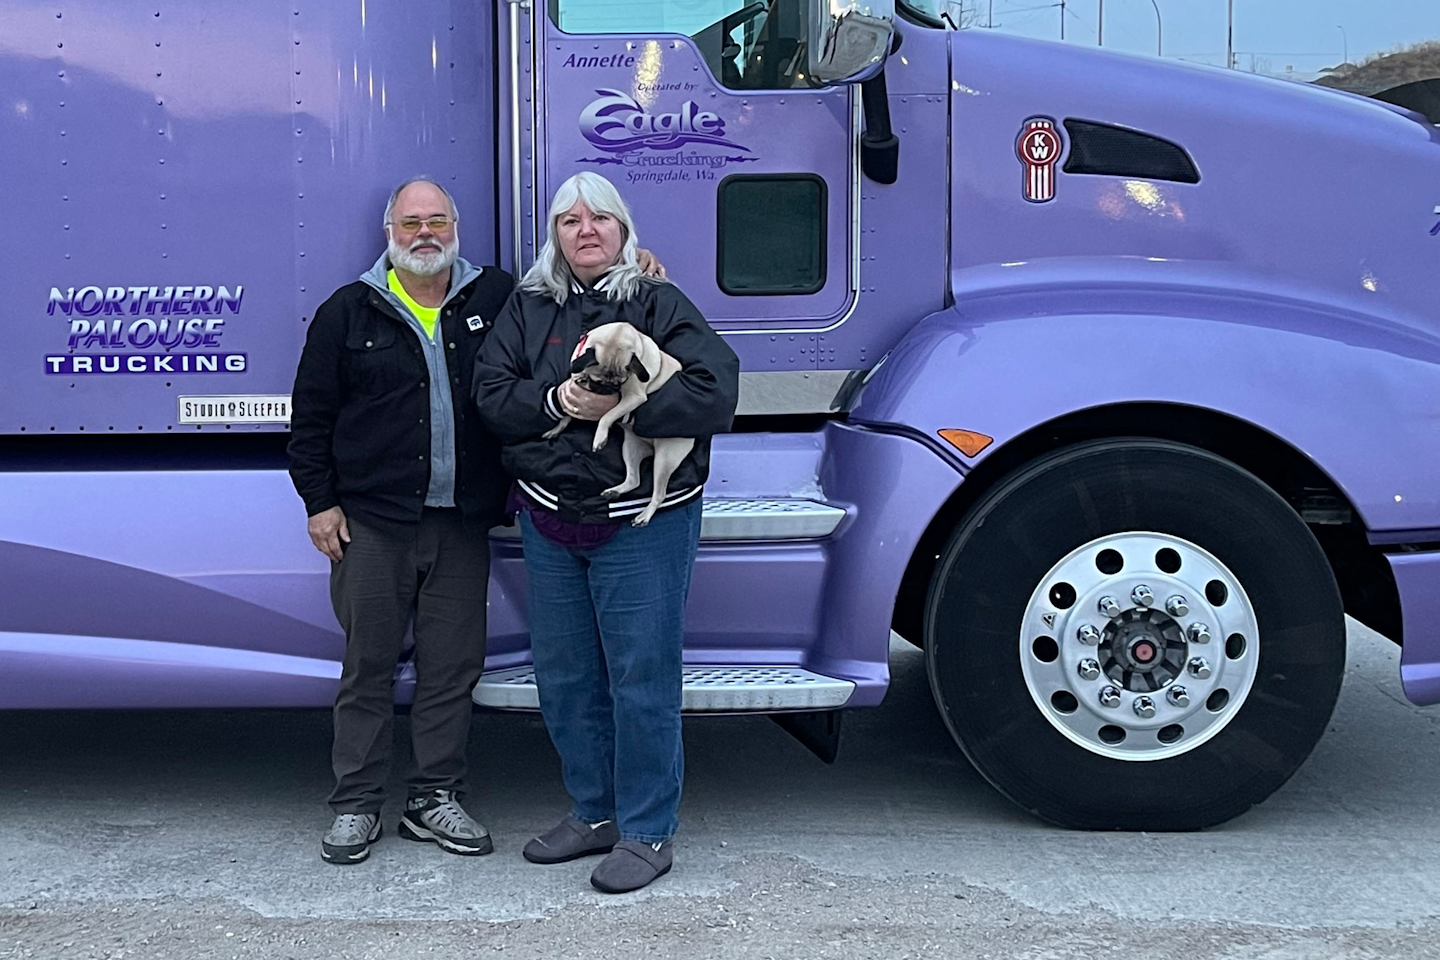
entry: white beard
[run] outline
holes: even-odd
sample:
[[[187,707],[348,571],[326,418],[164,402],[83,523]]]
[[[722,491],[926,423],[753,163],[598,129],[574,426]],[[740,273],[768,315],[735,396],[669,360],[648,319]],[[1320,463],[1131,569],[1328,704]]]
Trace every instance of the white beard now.
[[[431,276],[450,270],[458,255],[459,241],[457,236],[438,250],[433,249],[432,244],[440,245],[437,239],[416,240],[408,247],[403,247],[392,237],[388,240],[387,255],[392,266],[398,267],[418,276]],[[428,248],[422,251],[415,250],[422,246]]]

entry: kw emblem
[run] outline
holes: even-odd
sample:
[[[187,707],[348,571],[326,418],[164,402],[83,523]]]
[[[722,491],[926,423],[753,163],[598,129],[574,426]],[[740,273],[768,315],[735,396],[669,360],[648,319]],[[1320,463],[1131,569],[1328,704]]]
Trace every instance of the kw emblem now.
[[[1034,117],[1024,122],[1017,144],[1017,154],[1024,167],[1023,191],[1026,201],[1038,203],[1046,202],[1054,199],[1056,183],[1055,169],[1063,148],[1060,134],[1052,120],[1044,117]]]

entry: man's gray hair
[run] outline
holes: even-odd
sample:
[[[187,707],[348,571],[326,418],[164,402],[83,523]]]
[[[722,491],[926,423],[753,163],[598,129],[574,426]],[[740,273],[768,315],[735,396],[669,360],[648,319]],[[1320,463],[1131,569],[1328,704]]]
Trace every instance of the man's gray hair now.
[[[645,278],[638,264],[638,245],[633,219],[628,207],[613,184],[603,176],[589,171],[582,171],[570,177],[557,189],[548,212],[548,237],[531,268],[526,272],[519,285],[522,290],[547,296],[563,305],[572,293],[573,273],[558,244],[558,220],[578,201],[582,201],[592,212],[609,214],[619,221],[622,231],[622,249],[617,263],[606,271],[604,293],[611,301],[624,301],[633,296]]]
[[[382,225],[388,227],[391,223],[391,219],[394,206],[400,195],[406,188],[414,184],[421,183],[429,184],[439,190],[446,199],[450,208],[451,219],[458,222],[458,209],[453,197],[447,189],[435,180],[427,176],[417,176],[406,180],[397,186],[390,195],[385,207]]]

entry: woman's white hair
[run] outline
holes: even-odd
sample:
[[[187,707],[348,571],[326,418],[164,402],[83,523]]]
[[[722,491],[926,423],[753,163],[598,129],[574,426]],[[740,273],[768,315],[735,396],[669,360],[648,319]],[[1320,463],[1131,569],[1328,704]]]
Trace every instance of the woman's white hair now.
[[[605,272],[604,293],[611,301],[623,301],[633,296],[641,283],[651,279],[644,277],[638,263],[638,247],[633,219],[628,207],[613,184],[604,177],[589,171],[582,171],[567,179],[557,190],[548,211],[548,236],[534,263],[519,283],[522,290],[547,296],[563,305],[571,294],[575,278],[558,244],[558,220],[580,200],[593,212],[609,214],[619,221],[622,234],[622,246],[618,261]]]

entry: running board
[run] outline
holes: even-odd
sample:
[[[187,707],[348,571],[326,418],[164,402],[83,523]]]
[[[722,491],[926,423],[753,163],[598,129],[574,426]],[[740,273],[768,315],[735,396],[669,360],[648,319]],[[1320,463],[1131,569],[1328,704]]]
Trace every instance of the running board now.
[[[827,537],[834,532],[846,515],[844,508],[816,500],[787,498],[759,499],[705,498],[703,506],[701,539],[705,541],[766,540],[809,540]],[[506,540],[519,540],[519,528],[513,524],[492,529],[491,538]]]
[[[746,666],[697,665],[684,667],[682,711],[688,713],[726,712],[731,713],[762,713],[797,710],[830,710],[843,706],[854,692],[855,684],[851,681],[825,677],[797,667],[779,666]],[[473,701],[481,706],[506,710],[539,710],[538,694],[532,666],[492,672],[483,676],[473,691]]]

